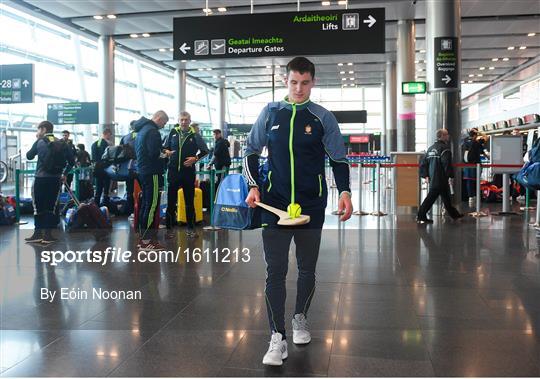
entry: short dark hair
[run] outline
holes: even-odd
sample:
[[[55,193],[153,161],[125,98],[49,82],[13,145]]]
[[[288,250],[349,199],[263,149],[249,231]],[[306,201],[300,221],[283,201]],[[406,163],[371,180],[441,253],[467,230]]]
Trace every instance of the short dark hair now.
[[[80,150],[84,151],[85,149],[85,145],[81,143],[79,144],[77,144],[77,148]]]
[[[478,130],[476,128],[472,128],[469,132],[469,136],[472,137],[474,137],[478,135]]]
[[[223,132],[219,129],[214,129],[213,132],[215,134],[220,134]]]
[[[296,57],[289,62],[286,67],[287,77],[291,71],[296,71],[302,74],[309,72],[314,80],[315,76],[315,66],[311,61],[304,57]]]
[[[69,136],[70,132],[68,130],[64,130],[63,129],[62,134],[67,133]]]
[[[54,129],[54,125],[50,122],[45,120],[45,121],[40,122],[38,125],[38,129],[44,128],[45,130],[46,128],[46,133],[52,133]]]
[[[102,133],[105,134],[112,134],[112,130],[109,128],[104,128]]]

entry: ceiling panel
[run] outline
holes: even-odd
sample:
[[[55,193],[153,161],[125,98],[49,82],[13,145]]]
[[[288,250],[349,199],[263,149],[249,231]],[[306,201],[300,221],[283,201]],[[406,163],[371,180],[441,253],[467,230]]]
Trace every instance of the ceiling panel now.
[[[172,48],[172,25],[174,17],[203,16],[204,0],[153,0],[145,1],[123,0],[96,0],[84,1],[62,0],[16,0],[16,5],[40,9],[42,17],[46,18],[48,11],[58,22],[58,17],[70,26],[99,35],[114,35],[118,45],[144,57],[148,57],[170,68],[186,68],[189,75],[213,86],[221,86],[227,79],[218,78],[223,74],[237,82],[243,81],[252,85],[271,83],[271,70],[268,65],[285,65],[291,57],[278,57],[178,62],[172,61],[172,52],[158,50]],[[462,77],[467,80],[469,74],[484,75],[477,80],[491,80],[499,77],[534,58],[540,54],[540,0],[462,0]],[[386,54],[318,56],[309,57],[316,63],[319,85],[330,86],[341,86],[341,71],[353,70],[357,83],[373,84],[380,83],[384,77],[384,62],[395,59],[397,20],[411,18],[418,20],[416,27],[416,59],[423,72],[416,72],[419,77],[424,76],[426,53],[420,51],[426,49],[425,1],[418,1],[415,6],[411,0],[349,0],[349,9],[377,7],[386,7]],[[297,0],[254,0],[254,13],[296,11]],[[216,13],[219,6],[227,6],[227,13],[207,17],[224,17],[228,14],[248,13],[250,0],[209,0],[209,6]],[[300,10],[343,9],[343,6],[323,7],[318,0],[300,0]],[[95,20],[92,15],[118,14],[115,20]],[[129,38],[129,33],[151,33],[149,38]],[[525,50],[507,50],[508,46],[528,46]],[[508,61],[491,62],[491,58],[509,57]],[[262,89],[250,90],[240,90],[242,94],[253,93]],[[284,74],[284,67],[276,70],[278,76]],[[529,32],[539,33],[533,37],[526,37]],[[212,71],[198,71],[199,68],[212,68]],[[345,65],[350,62],[355,64],[351,67]],[[480,72],[479,67],[487,67]],[[345,66],[336,66],[342,62]],[[489,71],[490,66],[496,67]]]

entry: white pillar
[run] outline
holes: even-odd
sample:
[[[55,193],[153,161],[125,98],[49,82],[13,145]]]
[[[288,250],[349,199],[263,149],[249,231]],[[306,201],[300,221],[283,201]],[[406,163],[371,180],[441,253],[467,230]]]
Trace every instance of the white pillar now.
[[[100,63],[99,79],[100,83],[99,121],[100,127],[98,130],[98,136],[100,136],[103,129],[106,128],[110,128],[113,134],[113,144],[115,135],[114,120],[115,99],[114,92],[115,83],[114,66],[114,39],[110,36],[100,36],[98,40],[98,48]]]

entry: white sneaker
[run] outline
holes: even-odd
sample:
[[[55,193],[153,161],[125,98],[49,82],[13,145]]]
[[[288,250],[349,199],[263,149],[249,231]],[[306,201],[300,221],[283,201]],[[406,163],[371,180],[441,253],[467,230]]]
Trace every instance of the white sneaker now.
[[[311,337],[310,333],[308,329],[307,320],[304,314],[295,314],[292,321],[293,333],[293,344],[307,344],[311,341]]]
[[[283,364],[283,360],[288,357],[287,341],[282,339],[282,334],[275,332],[272,335],[269,345],[270,345],[268,350],[263,358],[263,365],[281,366]]]

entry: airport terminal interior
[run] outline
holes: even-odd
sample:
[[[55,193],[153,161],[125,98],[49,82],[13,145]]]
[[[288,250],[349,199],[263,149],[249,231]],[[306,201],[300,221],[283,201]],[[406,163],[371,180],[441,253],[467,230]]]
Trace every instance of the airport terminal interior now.
[[[0,377],[261,377],[265,376],[346,377],[540,377],[540,166],[540,0],[157,0],[141,1],[119,0],[0,0],[0,352]],[[202,158],[195,163],[194,230],[189,226],[190,212],[182,190],[175,194],[173,226],[168,223],[170,163],[161,183],[155,178],[150,207],[141,156],[111,158],[105,170],[92,151],[106,140],[110,152],[131,136],[136,154],[146,153],[143,133],[135,125],[143,116],[156,126],[163,120],[159,164],[180,154],[167,144],[176,135],[181,153],[186,140]],[[288,356],[271,363],[266,359],[278,334],[274,312],[276,291],[267,272],[273,243],[264,220],[257,222],[261,207],[248,209],[245,201],[227,204],[227,192],[253,193],[249,154],[262,134],[269,140],[258,160],[262,199],[280,205],[278,191],[287,188],[282,218],[298,224],[276,228],[284,234],[297,230],[285,266],[285,328]],[[36,185],[45,164],[26,155],[35,146],[37,126],[46,119],[54,125],[54,136],[76,151],[77,161],[56,199],[57,225],[49,236],[27,243],[37,227],[37,202],[48,189]],[[312,179],[312,200],[326,203],[322,232],[298,226],[303,215],[293,214],[295,161],[302,162],[299,150],[320,147],[325,157],[323,171],[303,182],[312,168],[296,166],[298,192]],[[321,234],[314,288],[304,306],[310,343],[297,343],[296,315],[306,257],[299,253],[303,232],[310,240]],[[426,215],[419,206],[434,187],[433,170],[444,172],[444,190]],[[315,80],[307,102],[295,101],[295,74]],[[162,249],[121,259],[150,245],[140,232],[141,217]],[[315,75],[286,68],[294,57],[306,57],[315,65]],[[94,209],[107,226],[74,221],[84,207]],[[292,108],[290,125],[276,120],[266,104],[280,102],[280,114]],[[296,111],[311,111],[310,123],[294,131]],[[336,153],[344,152],[350,185],[345,184]],[[252,228],[230,215],[232,211],[251,216]],[[230,163],[219,166],[218,144],[224,147]],[[323,141],[293,145],[293,135]],[[92,252],[102,253],[109,261],[91,261]],[[444,197],[457,208],[459,216],[444,206]],[[434,158],[432,147],[442,145],[447,149]],[[343,222],[349,198],[354,213]],[[195,140],[203,142],[210,151],[205,157]],[[84,149],[93,161],[83,165]],[[226,187],[237,179],[243,187]],[[480,146],[474,161],[471,146]],[[318,136],[319,120],[326,135]]]

